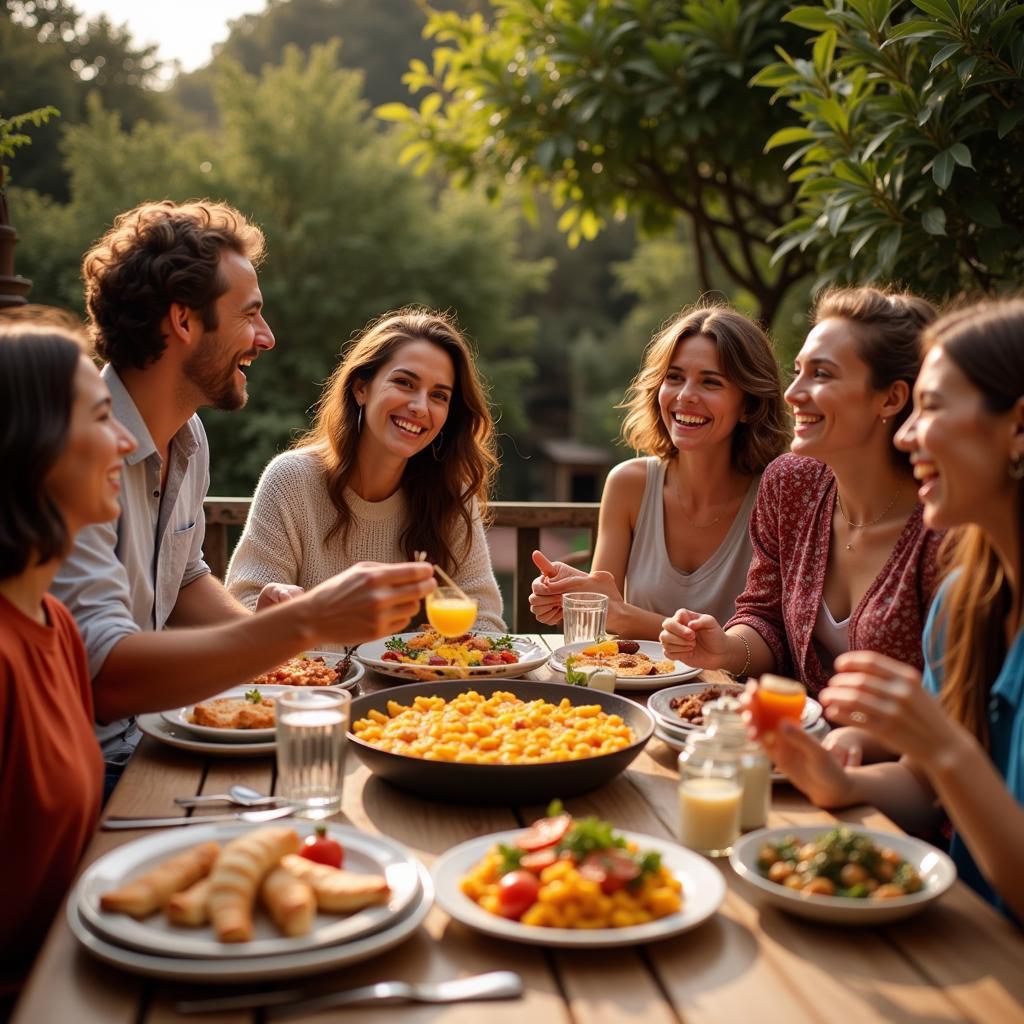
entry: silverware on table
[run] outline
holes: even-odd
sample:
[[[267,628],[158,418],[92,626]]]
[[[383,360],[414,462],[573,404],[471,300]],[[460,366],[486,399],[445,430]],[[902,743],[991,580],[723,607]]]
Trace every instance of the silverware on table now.
[[[109,817],[101,821],[101,830],[111,830],[137,829],[196,825],[236,821],[258,823],[270,821],[294,815],[297,809],[294,804],[265,810],[237,812],[232,814],[186,817]]]
[[[242,995],[183,1001],[174,1005],[179,1013],[187,1014],[215,1011],[264,1008],[268,1019],[281,1019],[326,1008],[359,1005],[373,1002],[392,1003],[408,1002],[441,1003],[464,1001],[519,998],[523,994],[524,986],[521,976],[512,971],[497,971],[441,982],[410,983],[399,981],[390,981],[304,998],[301,990],[280,990]]]
[[[249,807],[273,806],[282,802],[281,798],[273,796],[267,796],[252,788],[241,784],[237,784],[230,787],[228,793],[175,798],[175,802],[178,806],[190,808],[223,803]]]

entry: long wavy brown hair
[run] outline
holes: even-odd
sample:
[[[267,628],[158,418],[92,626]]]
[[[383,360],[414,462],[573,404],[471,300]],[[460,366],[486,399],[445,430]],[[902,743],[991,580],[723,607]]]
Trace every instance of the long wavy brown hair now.
[[[936,638],[944,637],[945,652],[940,661],[943,680],[940,699],[947,713],[971,732],[988,748],[988,707],[990,691],[1008,652],[1004,624],[1015,604],[1009,576],[986,531],[970,523],[948,534],[943,551],[950,574],[937,623]],[[924,335],[925,347],[939,345],[980,393],[986,410],[995,415],[1008,412],[1024,394],[1024,299],[982,303],[953,312],[936,321]],[[1018,552],[1024,552],[1024,480],[1017,484]],[[1019,582],[1024,565],[1015,567]]]
[[[641,453],[667,459],[676,456],[676,449],[661,416],[659,393],[679,341],[703,335],[717,346],[725,376],[743,392],[745,421],[737,424],[732,437],[732,464],[737,471],[748,474],[760,473],[773,459],[788,449],[791,437],[790,420],[783,397],[783,387],[771,340],[757,323],[724,304],[706,304],[685,308],[655,335],[645,351],[642,365],[619,407],[627,410],[621,429],[623,443]]]
[[[427,552],[430,559],[451,573],[469,550],[474,501],[484,516],[497,465],[493,421],[471,348],[453,320],[442,313],[410,306],[386,314],[370,324],[346,350],[323,390],[310,431],[298,440],[295,446],[318,456],[323,463],[328,493],[338,514],[324,541],[339,533],[344,537],[352,519],[343,495],[354,471],[359,440],[359,408],[354,391],[357,380],[368,384],[400,348],[416,339],[428,342],[447,352],[455,368],[455,385],[442,435],[434,443],[408,460],[401,483],[412,513],[400,539],[403,551],[410,560],[419,549]]]

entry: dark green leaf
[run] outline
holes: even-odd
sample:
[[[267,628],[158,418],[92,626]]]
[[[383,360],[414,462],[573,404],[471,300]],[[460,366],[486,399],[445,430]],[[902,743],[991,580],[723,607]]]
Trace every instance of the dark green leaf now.
[[[933,58],[929,67],[929,71],[934,71],[938,66],[963,49],[964,44],[960,41],[947,44],[940,48]]]
[[[956,163],[963,167],[974,169],[969,148],[962,143],[958,142],[949,147],[948,151]]]
[[[1016,128],[1016,127],[1024,118],[1024,105],[1017,105],[1019,106],[1006,111],[1001,115],[998,123],[997,132],[998,137],[1002,139]],[[1022,5],[1022,10],[1024,10],[1024,5]]]
[[[935,159],[932,166],[932,173],[934,181],[941,189],[945,190],[949,185],[951,181],[955,164],[955,160],[950,151],[946,150],[938,154]]]

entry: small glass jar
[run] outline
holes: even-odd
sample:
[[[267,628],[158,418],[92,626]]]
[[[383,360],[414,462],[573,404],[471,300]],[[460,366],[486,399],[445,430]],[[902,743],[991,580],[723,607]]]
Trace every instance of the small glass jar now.
[[[723,747],[704,733],[694,732],[687,738],[686,745],[678,760],[680,776],[678,793],[680,810],[680,841],[685,846],[712,857],[727,856],[740,833],[740,814],[743,789],[740,775],[741,767],[736,753]]]
[[[741,809],[741,828],[744,832],[766,826],[771,804],[771,762],[760,745],[748,737],[741,715],[741,705],[734,697],[723,696],[704,708],[705,733],[724,748],[734,751],[738,757],[743,794]]]

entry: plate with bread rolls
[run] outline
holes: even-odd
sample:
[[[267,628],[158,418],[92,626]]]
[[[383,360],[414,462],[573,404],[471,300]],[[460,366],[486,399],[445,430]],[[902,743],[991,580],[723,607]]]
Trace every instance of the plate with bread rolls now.
[[[424,896],[418,862],[412,854],[390,839],[339,825],[327,825],[327,835],[341,844],[344,854],[343,870],[302,857],[303,832],[312,832],[313,825],[290,824],[259,827],[228,824],[197,826],[184,834],[152,834],[114,849],[90,866],[77,884],[73,898],[83,923],[102,940],[126,948],[165,957],[220,959],[272,958],[351,942],[384,929],[407,913]]]

